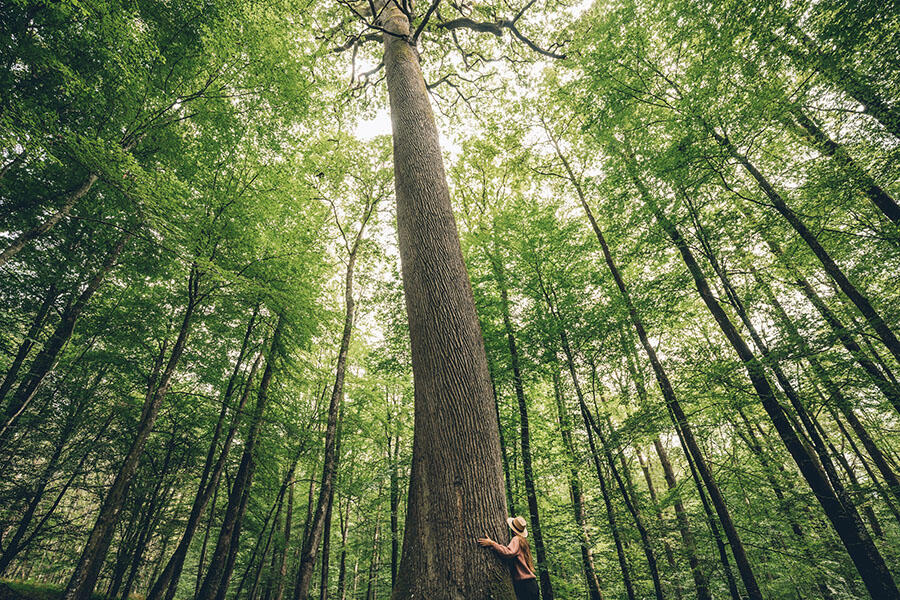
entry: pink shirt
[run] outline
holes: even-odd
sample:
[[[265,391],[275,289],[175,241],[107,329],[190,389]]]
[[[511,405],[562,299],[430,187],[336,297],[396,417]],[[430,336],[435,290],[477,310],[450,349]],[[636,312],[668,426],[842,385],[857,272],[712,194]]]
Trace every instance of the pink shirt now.
[[[513,580],[535,579],[535,575],[528,567],[520,541],[520,537],[516,534],[510,542],[508,546],[504,546],[496,542],[492,542],[492,546],[495,552],[504,557],[510,559],[511,572]]]

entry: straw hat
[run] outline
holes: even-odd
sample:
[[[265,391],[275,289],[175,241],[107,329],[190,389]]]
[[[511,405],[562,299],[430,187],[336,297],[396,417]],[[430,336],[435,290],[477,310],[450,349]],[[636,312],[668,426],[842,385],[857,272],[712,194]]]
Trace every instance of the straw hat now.
[[[511,530],[515,533],[524,537],[528,537],[528,533],[526,527],[526,522],[524,518],[520,516],[514,517],[507,518],[507,523]]]

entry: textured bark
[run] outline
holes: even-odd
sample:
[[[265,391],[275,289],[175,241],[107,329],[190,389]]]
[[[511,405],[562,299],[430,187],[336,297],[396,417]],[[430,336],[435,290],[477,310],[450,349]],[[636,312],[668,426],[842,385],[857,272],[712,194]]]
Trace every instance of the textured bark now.
[[[161,405],[166,395],[188,339],[198,299],[198,290],[200,275],[194,266],[191,270],[188,282],[188,299],[179,333],[164,370],[155,385],[148,389],[134,440],[100,508],[97,518],[74,571],[66,587],[62,600],[89,600],[110,545],[115,526],[118,521],[127,491],[133,478],[146,443],[153,428]]]
[[[244,448],[240,464],[229,495],[228,502],[216,546],[211,557],[207,573],[195,600],[212,600],[224,592],[227,588],[236,553],[238,540],[247,504],[247,499],[256,468],[255,451],[263,420],[264,413],[268,402],[268,391],[274,372],[280,345],[280,339],[284,324],[284,317],[280,316],[274,331],[264,370],[257,393],[257,400],[247,438],[244,442]]]
[[[547,560],[540,520],[533,470],[527,400],[524,391],[515,334],[510,314],[506,276],[502,260],[497,251],[495,238],[491,261],[493,273],[500,292],[501,310],[513,377],[514,388],[518,404],[520,423],[520,441],[526,497],[529,511],[531,532],[534,540],[542,600],[553,600],[553,592],[547,565]]]
[[[10,429],[32,401],[46,377],[55,367],[62,351],[72,335],[78,319],[89,301],[109,273],[113,269],[132,234],[126,234],[121,236],[100,267],[79,295],[67,305],[54,331],[38,353],[6,408],[3,417],[3,424],[0,428],[0,448],[5,445],[12,433]]]
[[[642,196],[658,222],[679,251],[701,297],[725,336],[745,367],[748,376],[763,406],[781,438],[835,529],[873,597],[888,599],[900,598],[900,593],[881,555],[866,531],[854,516],[855,512],[841,502],[821,467],[804,444],[777,400],[773,389],[766,376],[762,365],[744,341],[712,293],[706,279],[686,242],[672,222],[664,215],[638,179],[634,177]],[[748,591],[752,597],[761,597],[758,588],[753,592]]]
[[[235,435],[239,426],[261,356],[257,356],[246,379],[244,390],[235,409],[233,418],[217,460],[213,462],[232,396],[235,391],[252,332],[257,324],[258,306],[252,314],[242,342],[241,348],[222,398],[222,405],[214,433],[210,443],[200,481],[184,531],[173,554],[152,586],[146,600],[172,600],[176,592],[188,550],[206,507],[218,486]]]
[[[338,584],[337,591],[337,596],[339,600],[346,600],[346,567],[347,545],[347,537],[349,526],[349,519],[350,499],[348,499],[345,512],[339,510],[339,514],[341,534],[341,550],[339,562]]]
[[[506,512],[498,430],[485,351],[453,214],[433,114],[415,48],[407,40],[410,25],[399,7],[391,2],[382,13],[381,23],[389,33],[384,36],[384,59],[392,120],[398,236],[410,337],[415,396],[413,456],[400,573],[392,595],[397,600],[416,598],[467,600],[514,598],[508,568],[488,550],[476,548],[475,538],[486,535],[499,540],[504,533]]]
[[[741,154],[729,140],[717,133],[714,129],[709,129],[716,139],[744,168],[754,179],[772,203],[776,210],[784,217],[821,263],[825,271],[857,308],[867,323],[875,332],[896,360],[900,361],[900,342],[890,327],[864,294],[852,283],[811,231],[794,211],[788,206],[783,198],[745,155]]]
[[[597,575],[587,524],[580,478],[578,472],[570,421],[568,412],[565,408],[561,391],[558,371],[554,369],[552,374],[557,411],[557,416],[566,455],[569,465],[569,484],[575,522],[581,535],[580,541],[582,558],[582,564],[588,591],[589,600],[603,600],[603,595]]]

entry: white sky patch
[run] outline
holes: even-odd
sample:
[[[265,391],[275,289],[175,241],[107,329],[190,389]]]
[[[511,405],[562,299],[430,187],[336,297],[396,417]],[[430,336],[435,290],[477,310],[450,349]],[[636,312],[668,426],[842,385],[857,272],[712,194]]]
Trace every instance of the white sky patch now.
[[[357,124],[355,132],[355,136],[360,139],[367,141],[381,135],[392,135],[391,122],[389,112],[387,108],[380,108],[373,117],[361,119]]]

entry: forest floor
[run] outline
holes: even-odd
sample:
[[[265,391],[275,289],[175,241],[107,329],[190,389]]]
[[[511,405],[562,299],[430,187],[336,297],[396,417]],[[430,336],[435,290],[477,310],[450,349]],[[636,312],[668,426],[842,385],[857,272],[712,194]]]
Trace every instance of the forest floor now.
[[[0,600],[56,600],[62,596],[63,591],[61,587],[47,585],[42,583],[0,580]],[[97,594],[93,594],[93,600],[105,600],[104,596]]]

